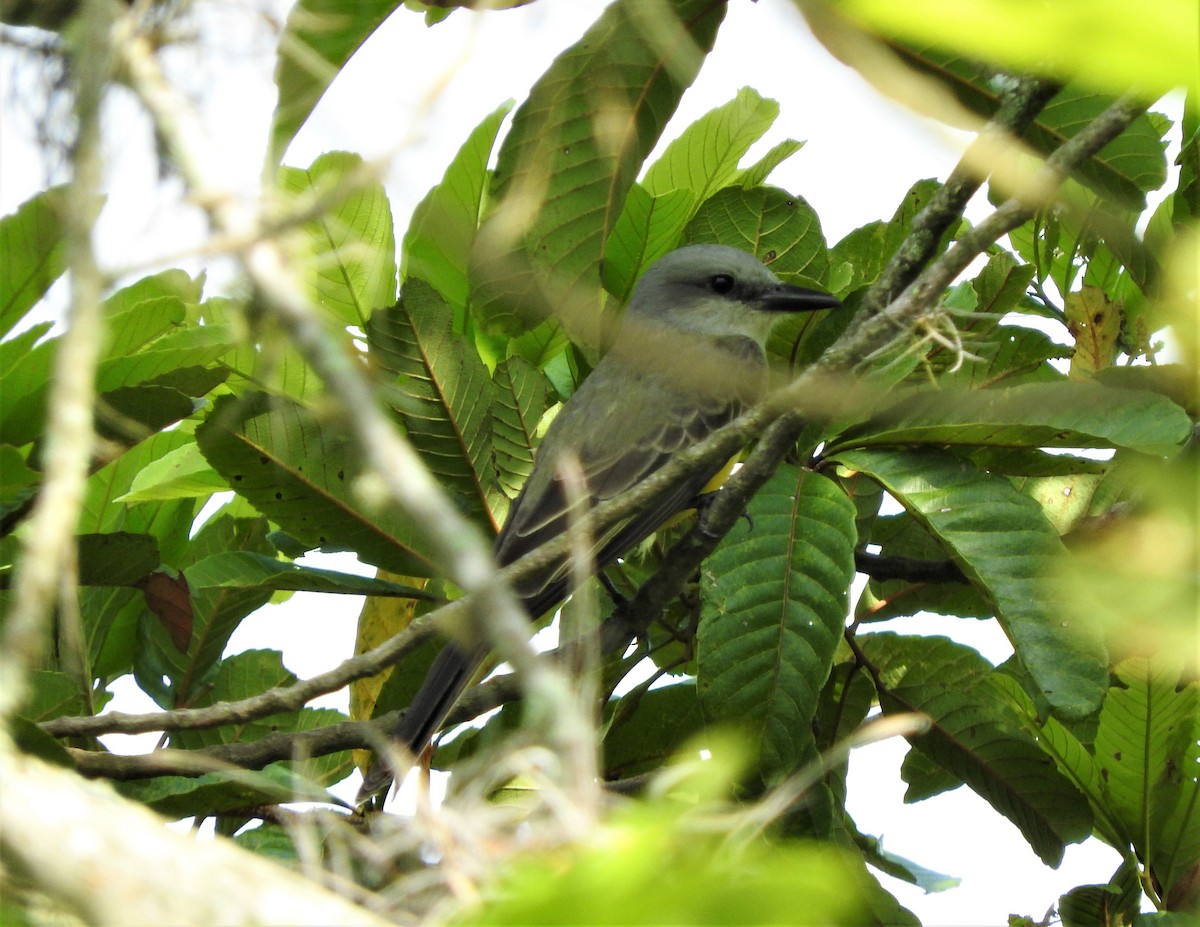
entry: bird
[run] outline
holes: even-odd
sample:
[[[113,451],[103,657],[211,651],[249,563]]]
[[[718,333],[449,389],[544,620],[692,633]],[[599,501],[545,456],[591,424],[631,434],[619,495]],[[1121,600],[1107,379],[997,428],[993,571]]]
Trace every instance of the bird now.
[[[566,530],[569,499],[560,465],[572,457],[582,474],[587,498],[593,505],[616,497],[655,472],[678,452],[697,443],[750,407],[765,390],[767,371],[765,345],[773,325],[787,313],[839,308],[841,301],[824,292],[784,283],[752,253],[719,244],[689,244],[665,254],[649,267],[635,286],[613,345],[556,414],[535,452],[531,472],[512,505],[492,549],[497,565],[508,565]],[[487,647],[450,642],[440,652],[390,736],[412,756],[419,755],[435,735],[487,655]],[[719,465],[672,483],[642,508],[592,539],[592,569],[599,571],[612,564],[679,513],[695,507],[702,491],[724,467]],[[514,591],[532,620],[564,600],[572,577],[567,555],[514,584]],[[390,787],[394,770],[381,755],[367,772],[358,795],[359,806]]]

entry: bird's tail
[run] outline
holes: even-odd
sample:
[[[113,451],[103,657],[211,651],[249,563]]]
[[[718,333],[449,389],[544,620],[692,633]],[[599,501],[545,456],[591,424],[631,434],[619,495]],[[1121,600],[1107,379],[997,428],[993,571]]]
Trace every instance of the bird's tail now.
[[[436,657],[412,702],[402,714],[390,736],[395,746],[406,749],[411,757],[419,755],[442,724],[484,659],[487,651],[482,649],[467,650],[449,643]],[[390,756],[380,752],[365,775],[356,800],[356,805],[361,805],[376,795],[386,791],[394,779],[405,771],[394,767],[398,750],[392,750]]]

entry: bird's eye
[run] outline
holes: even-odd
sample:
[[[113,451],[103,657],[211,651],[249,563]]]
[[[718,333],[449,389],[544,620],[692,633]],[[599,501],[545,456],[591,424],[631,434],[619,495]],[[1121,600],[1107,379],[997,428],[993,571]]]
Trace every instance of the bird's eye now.
[[[725,295],[730,293],[734,288],[735,284],[735,280],[733,276],[726,274],[716,274],[710,278],[709,283],[711,290],[720,295]]]

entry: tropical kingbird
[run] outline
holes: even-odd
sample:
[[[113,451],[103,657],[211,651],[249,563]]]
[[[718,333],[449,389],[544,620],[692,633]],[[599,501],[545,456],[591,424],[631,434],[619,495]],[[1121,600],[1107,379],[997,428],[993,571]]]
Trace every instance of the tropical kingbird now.
[[[568,497],[559,465],[573,457],[592,505],[617,496],[657,470],[677,452],[700,441],[753,404],[766,386],[765,342],[781,313],[835,308],[841,303],[828,294],[783,283],[753,255],[721,245],[690,245],[666,254],[647,270],[633,292],[615,343],[553,420],[535,453],[531,474],[513,503],[493,548],[498,565],[508,565],[567,529]],[[419,754],[439,728],[487,654],[487,648],[450,643],[437,656],[413,700],[400,719],[392,737],[414,755]],[[644,508],[592,539],[592,569],[599,570],[613,563],[682,510],[694,507],[701,491],[722,468],[718,465],[669,485]],[[567,596],[571,566],[566,556],[516,584],[515,591],[532,619],[539,616]],[[366,776],[359,794],[360,803],[388,786],[392,770],[378,759]]]

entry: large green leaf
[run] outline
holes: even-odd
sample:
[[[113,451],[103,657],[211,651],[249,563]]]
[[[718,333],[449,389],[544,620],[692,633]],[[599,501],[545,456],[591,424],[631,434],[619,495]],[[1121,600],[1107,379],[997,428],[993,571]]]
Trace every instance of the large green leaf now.
[[[551,313],[565,313],[582,342],[598,346],[599,322],[596,300],[606,239],[641,166],[713,44],[726,5],[705,0],[616,0],[577,43],[561,54],[532,89],[528,100],[519,107],[499,153],[492,194],[497,207],[482,227],[470,269],[475,310],[486,327],[513,333],[529,328]]]
[[[353,5],[337,0],[300,0],[290,10],[284,32],[280,40],[274,80],[279,92],[272,121],[266,165],[273,167],[279,164],[289,144],[341,69],[351,56],[385,19],[401,4],[401,0],[357,0]]]
[[[486,117],[473,131],[447,167],[441,180],[416,207],[403,240],[401,263],[401,279],[415,277],[431,285],[459,312],[468,304],[467,259],[480,219],[487,179],[487,167],[501,124],[511,108],[511,102],[502,105]]]
[[[1084,840],[1091,832],[1092,816],[1086,799],[1057,769],[1054,763],[1021,728],[1018,720],[1003,699],[998,699],[987,682],[994,669],[976,651],[946,638],[905,636],[885,632],[860,636],[858,642],[881,682],[880,699],[884,712],[922,712],[931,719],[930,731],[910,739],[916,749],[966,783],[1019,828],[1035,852],[1047,865],[1058,866],[1066,844]]]
[[[490,496],[497,483],[492,447],[492,381],[473,344],[452,331],[452,312],[442,297],[425,282],[412,277],[406,282],[401,301],[391,308],[374,313],[366,328],[373,363],[387,375],[389,401],[405,426],[408,437],[434,475],[447,486],[471,516],[496,528],[489,506]]]
[[[362,469],[358,456],[345,437],[301,406],[252,393],[243,398],[223,397],[196,432],[196,439],[206,458],[237,492],[286,531],[310,547],[354,551],[364,560],[401,575],[430,576],[436,569],[416,528],[396,511],[373,509],[355,494],[354,483]]]
[[[703,607],[697,638],[699,694],[706,718],[735,726],[759,746],[759,770],[768,781],[792,772],[815,753],[811,725],[846,618],[848,588],[854,574],[854,506],[836,483],[818,474],[784,466],[756,495],[749,508],[753,529],[734,528],[708,560],[702,573]]]
[[[1152,5],[1131,6],[1123,3],[1096,3],[1089,0],[1057,0],[1051,5],[1016,6],[1003,0],[976,0],[968,5],[948,0],[922,0],[901,4],[878,0],[849,0],[838,9],[885,34],[938,45],[989,60],[1017,71],[1031,70],[1081,82],[1117,95],[1134,86],[1152,100],[1182,85],[1200,92],[1200,63],[1197,59],[1195,5],[1186,0],[1161,0]]]
[[[851,429],[833,441],[828,452],[836,455],[842,448],[905,444],[988,445],[1007,447],[1122,447],[1148,454],[1169,455],[1177,451],[1191,433],[1191,421],[1183,409],[1162,395],[1146,391],[1120,389],[1083,381],[1063,380],[1055,382],[1027,383],[1001,389],[965,391],[951,390],[920,390],[906,393],[862,424]]]
[[[395,240],[391,210],[381,181],[371,180],[361,157],[347,152],[325,152],[307,169],[284,167],[279,171],[279,188],[297,200],[329,195],[337,190],[337,198],[322,209],[319,217],[303,225],[307,251],[302,264],[311,276],[307,281],[313,300],[341,324],[363,327],[373,310],[393,304],[396,293]]]
[[[687,243],[708,242],[725,244],[759,255],[777,275],[798,283],[820,286],[825,280],[828,267],[827,249],[817,214],[804,199],[775,187],[727,187],[706,200],[686,228],[684,236]]]
[[[1181,687],[1178,667],[1173,671],[1144,659],[1134,659],[1117,666],[1119,685],[1111,688],[1101,713],[1095,741],[1095,758],[1110,810],[1123,827],[1125,838],[1138,849],[1140,857],[1152,860],[1167,887],[1200,857],[1200,790],[1197,786],[1196,739],[1200,732],[1200,686],[1194,682]]]
[[[605,288],[623,303],[628,301],[639,273],[659,258],[676,247],[687,223],[693,214],[696,202],[687,190],[671,190],[654,197],[639,184],[635,184],[629,191],[622,211],[607,241],[603,271]]]
[[[735,180],[741,158],[769,129],[780,113],[777,101],[762,98],[753,88],[743,87],[732,101],[712,110],[691,124],[667,146],[662,156],[649,167],[640,183],[652,197],[674,190],[688,191],[698,204]]]
[[[66,268],[61,244],[62,226],[60,215],[67,188],[60,186],[43,191],[20,205],[15,212],[0,218],[0,337],[6,335],[40,299]]]
[[[1013,487],[1006,478],[975,469],[968,461],[947,452],[929,448],[916,450],[845,450],[834,455],[837,462],[874,477],[928,530],[976,588],[995,606],[997,615],[1020,660],[1055,709],[1066,717],[1079,718],[1098,709],[1107,687],[1107,661],[1100,643],[1087,628],[1071,626],[1055,603],[1044,575],[1062,544],[1036,502]]]
[[[604,736],[603,747],[604,777],[610,780],[629,778],[659,769],[681,751],[687,741],[703,731],[705,721],[694,680],[628,694],[617,703],[615,720]]]

